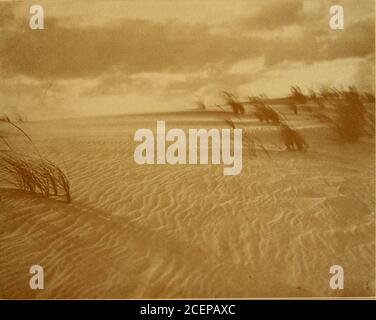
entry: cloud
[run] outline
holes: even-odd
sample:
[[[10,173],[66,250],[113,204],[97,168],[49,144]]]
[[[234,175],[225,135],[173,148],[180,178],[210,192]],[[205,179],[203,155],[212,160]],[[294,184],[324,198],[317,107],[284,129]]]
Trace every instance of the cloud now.
[[[197,70],[209,65],[222,64],[228,64],[240,59],[261,54],[262,39],[253,38],[231,37],[210,33],[209,27],[205,25],[192,25],[175,22],[159,23],[142,20],[124,20],[119,24],[101,28],[92,27],[67,28],[51,20],[46,22],[46,30],[30,30],[12,31],[6,32],[0,48],[0,66],[3,74],[8,76],[19,75],[24,75],[36,78],[91,78],[112,70],[125,72],[129,74],[143,72],[189,72]]]
[[[311,30],[307,29],[300,37],[292,38],[271,39],[267,44],[265,48],[265,65],[271,66],[284,61],[291,62],[303,62],[310,63],[318,61],[328,61],[342,58],[355,57],[364,57],[375,52],[375,36],[374,21],[370,19],[365,20],[360,20],[347,26],[345,30],[335,31],[329,29],[319,32],[315,29]]]
[[[109,12],[115,8],[113,4],[93,4],[90,10],[93,14],[85,16],[85,23],[77,22],[89,4],[67,7],[54,5],[46,6],[46,30],[29,30],[24,2],[0,3],[0,95],[1,105],[19,105],[20,110],[36,110],[34,114],[55,115],[52,110],[59,109],[59,116],[66,112],[70,114],[124,112],[121,110],[149,111],[153,108],[168,108],[188,105],[198,98],[208,102],[217,102],[222,89],[237,92],[241,95],[264,93],[284,94],[291,84],[308,85],[318,82],[335,83],[336,78],[341,83],[350,85],[359,83],[362,88],[372,88],[374,72],[374,16],[369,14],[374,4],[365,0],[365,6],[359,6],[350,1],[344,1],[346,13],[345,30],[330,30],[328,23],[330,1],[291,1],[270,0],[261,2],[247,0],[231,5],[233,9],[222,14],[223,8],[219,4],[214,11],[218,14],[200,12],[200,18],[190,22],[189,16],[195,16],[195,10],[204,10],[199,1],[185,2],[180,9],[174,8],[176,17],[172,13],[158,14],[154,19],[151,11],[144,14],[143,3],[139,4],[139,15],[131,15],[124,7],[116,13],[116,19],[109,18]],[[179,16],[183,9],[191,12],[183,18]],[[108,15],[100,11],[102,7],[106,8]],[[150,9],[156,6],[150,2]],[[164,20],[173,17],[177,20]],[[94,15],[98,10],[100,17]],[[211,6],[205,5],[206,11]]]
[[[56,79],[95,78],[108,73],[122,73],[128,76],[142,72],[171,73],[185,73],[199,72],[208,68],[222,67],[224,71],[231,65],[245,59],[264,58],[266,66],[271,66],[284,61],[294,62],[303,61],[310,63],[314,61],[348,57],[365,56],[374,51],[374,23],[372,19],[360,20],[348,25],[344,31],[332,31],[327,26],[319,28],[313,22],[301,24],[302,32],[294,36],[276,37],[249,36],[243,33],[233,34],[214,32],[209,24],[192,24],[174,21],[157,21],[133,19],[123,19],[106,26],[64,26],[64,20],[48,19],[45,24],[46,30],[32,30],[28,28],[2,31],[0,39],[0,69],[4,78],[22,75],[37,79]],[[303,21],[302,1],[275,1],[269,2],[255,13],[243,21],[243,30],[257,28],[272,29],[299,23]]]
[[[335,33],[339,35],[331,38],[328,42],[325,50],[327,54],[325,58],[330,59],[340,58],[347,57],[362,57],[375,52],[375,28],[374,19],[366,19],[357,21],[350,25],[345,27],[345,30],[339,33]]]
[[[331,61],[319,61],[308,64],[300,62],[280,65],[267,69],[267,71],[261,74],[259,78],[244,84],[238,88],[238,91],[245,93],[251,89],[257,93],[264,92],[273,97],[279,97],[285,95],[289,90],[291,85],[298,85],[307,92],[310,89],[318,90],[323,86],[333,86],[343,88],[355,85],[360,91],[369,91],[373,92],[374,79],[375,75],[374,70],[374,57],[358,57],[338,59]]]
[[[282,1],[279,0],[275,1],[268,1],[266,5],[261,7],[253,14],[245,18],[240,21],[240,26],[246,29],[263,30],[272,30],[301,23],[304,21],[303,6],[303,2],[300,0],[288,0]]]
[[[375,59],[374,55],[371,55],[361,61],[357,66],[358,68],[355,74],[354,75],[354,82],[357,86],[363,90],[375,93],[375,62],[374,64]]]

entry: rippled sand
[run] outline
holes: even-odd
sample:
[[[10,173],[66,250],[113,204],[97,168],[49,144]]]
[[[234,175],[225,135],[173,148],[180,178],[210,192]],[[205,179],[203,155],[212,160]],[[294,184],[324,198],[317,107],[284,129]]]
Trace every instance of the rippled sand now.
[[[136,165],[133,159],[134,148],[133,133],[140,127],[154,127],[159,114],[145,117],[117,117],[54,121],[22,124],[44,155],[55,162],[67,173],[72,187],[72,204],[52,199],[46,199],[11,189],[4,181],[0,183],[0,298],[153,298],[228,297],[365,296],[374,295],[375,261],[374,168],[374,146],[371,140],[351,145],[340,145],[331,139],[329,131],[315,123],[306,123],[303,115],[295,121],[311,146],[307,153],[279,151],[282,146],[275,131],[250,122],[247,126],[257,134],[271,151],[271,160],[260,150],[255,158],[244,152],[242,173],[236,176],[223,176],[223,166],[207,165]],[[225,128],[226,124],[216,117],[200,119],[170,115],[163,117],[168,127],[196,128],[217,126]],[[345,290],[334,291],[329,288],[329,267],[335,264],[343,265],[345,272]],[[34,264],[42,265],[45,271],[45,289],[33,291],[29,287],[29,267]],[[26,146],[21,137],[9,135],[11,142],[22,150]]]

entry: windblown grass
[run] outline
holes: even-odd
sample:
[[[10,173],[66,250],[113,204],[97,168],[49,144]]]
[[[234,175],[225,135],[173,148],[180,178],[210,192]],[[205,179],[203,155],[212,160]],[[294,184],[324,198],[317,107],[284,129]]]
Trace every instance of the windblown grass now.
[[[27,140],[33,145],[36,155],[29,155],[17,153],[5,137],[0,132],[0,138],[8,150],[0,150],[0,172],[2,179],[18,189],[26,191],[35,194],[40,194],[44,197],[64,197],[67,203],[71,203],[70,185],[69,181],[63,171],[50,161],[42,157],[39,151],[35,146],[30,136],[21,128],[8,119],[0,119],[0,122],[6,123],[20,131]]]
[[[280,136],[281,136],[286,147],[288,151],[300,151],[304,152],[308,150],[308,145],[304,137],[296,130],[292,128],[286,123],[281,123],[280,126]]]
[[[344,100],[336,105],[336,115],[335,128],[341,139],[346,142],[356,142],[361,136],[365,134],[365,109],[363,104],[360,100],[358,93],[353,91],[348,92],[343,92]]]
[[[265,154],[270,158],[271,158],[271,156],[269,152],[265,147],[261,140],[256,134],[252,134],[248,132],[246,128],[242,128],[243,130],[243,140],[246,141],[247,145],[249,145],[251,154],[253,156],[257,156],[257,147],[264,151]],[[233,120],[226,115],[224,118],[225,123],[229,125],[232,129],[236,129],[236,125]],[[216,106],[220,109],[226,114],[226,113],[222,106],[221,106],[217,104]],[[240,123],[242,123],[242,119],[235,113],[233,114],[236,116]]]
[[[249,96],[249,100],[256,109],[257,110],[253,113],[256,118],[261,122],[265,122],[274,124],[278,124],[280,122],[280,118],[278,114],[272,107],[268,106],[260,99],[255,100],[254,98],[250,97]]]
[[[198,110],[203,111],[207,110],[206,109],[206,107],[205,103],[200,100],[199,100],[196,102]]]
[[[26,191],[35,194],[40,194],[44,197],[48,198],[53,196],[57,197],[61,196],[65,197],[66,202],[71,202],[70,189],[70,185],[68,180],[64,173],[55,165],[49,161],[42,158],[23,155],[11,151],[9,152],[1,152],[0,157],[0,161],[2,164],[0,168],[0,173],[4,174],[9,183],[18,189]]]
[[[374,134],[374,114],[370,113],[365,107],[364,102],[372,103],[372,95],[367,93],[363,95],[358,92],[355,88],[351,87],[347,91],[334,88],[322,88],[317,99],[322,104],[327,103],[331,108],[331,112],[325,111],[324,108],[314,111],[314,116],[325,123],[335,131],[340,141],[345,142],[357,142],[362,136]]]
[[[223,93],[227,104],[231,107],[234,114],[244,114],[245,112],[245,110],[243,104],[239,102],[235,95],[229,92],[225,91]]]
[[[247,103],[255,108],[255,111],[251,114],[256,117],[260,122],[279,127],[279,134],[282,139],[283,143],[288,151],[299,151],[306,152],[308,149],[308,144],[305,139],[297,130],[292,128],[288,123],[288,120],[284,114],[278,111],[274,110],[272,106],[266,104],[262,98],[249,96]],[[247,129],[242,126],[244,140],[249,144],[251,153],[253,156],[257,156],[257,148],[263,150],[266,155],[271,158],[270,154],[262,141],[256,134],[248,132]],[[232,108],[232,113],[239,121],[238,123],[242,124],[242,118],[238,115],[240,114],[238,105],[242,105],[232,93],[224,92],[227,104]],[[308,100],[301,91],[299,87],[292,87],[292,95],[297,102],[304,103]],[[224,120],[231,128],[235,129],[236,127],[235,123],[229,117],[221,105],[215,105],[225,113]],[[297,105],[293,102],[289,102],[287,106],[297,114]]]
[[[297,101],[297,102],[302,104],[306,103],[307,99],[307,98],[302,92],[300,88],[301,87],[295,86],[291,86],[290,91],[291,89],[291,94],[289,95]]]

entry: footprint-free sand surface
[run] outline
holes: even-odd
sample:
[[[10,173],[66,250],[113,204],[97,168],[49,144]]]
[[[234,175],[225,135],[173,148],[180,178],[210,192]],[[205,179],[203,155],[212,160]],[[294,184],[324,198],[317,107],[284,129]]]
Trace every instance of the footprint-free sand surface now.
[[[304,114],[296,117],[294,124],[306,138],[310,146],[307,153],[285,151],[273,126],[260,125],[253,120],[245,121],[245,127],[259,137],[270,151],[271,159],[259,149],[256,156],[243,151],[243,169],[238,176],[223,176],[223,165],[136,165],[133,155],[136,144],[133,139],[134,132],[141,127],[155,128],[156,120],[165,120],[168,128],[226,128],[226,124],[215,114],[203,117],[194,113],[183,115],[163,115],[127,116],[22,123],[22,127],[31,137],[42,154],[63,168],[71,183],[72,203],[68,204],[58,199],[48,199],[13,189],[4,180],[0,181],[0,298],[138,298],[305,297],[370,296],[375,294],[374,143],[368,138],[354,144],[338,144],[330,130],[313,121],[306,121]],[[29,286],[29,267],[36,264],[43,266],[45,274],[45,290],[31,290]],[[345,272],[345,290],[332,290],[329,286],[331,265],[342,265]],[[7,137],[20,151],[29,148],[23,137],[11,131]]]

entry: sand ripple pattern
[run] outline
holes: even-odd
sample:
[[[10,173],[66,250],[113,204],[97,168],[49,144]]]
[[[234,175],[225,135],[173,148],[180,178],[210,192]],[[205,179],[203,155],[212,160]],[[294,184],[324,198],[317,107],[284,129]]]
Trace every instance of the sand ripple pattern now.
[[[71,181],[73,203],[69,205],[51,199],[47,200],[3,187],[0,191],[0,298],[137,298],[242,297],[331,296],[338,295],[365,296],[374,295],[374,194],[372,146],[368,145],[338,147],[331,144],[323,145],[312,143],[310,152],[304,154],[280,152],[269,159],[261,154],[256,159],[244,154],[242,174],[235,176],[223,176],[222,166],[198,165],[173,166],[169,165],[139,166],[133,162],[134,145],[132,135],[137,126],[101,124],[103,131],[98,133],[98,124],[84,124],[77,121],[63,123],[65,130],[40,126],[34,135],[39,146],[48,157],[54,160],[65,169]],[[346,291],[334,292],[328,288],[329,266],[340,263],[346,271]],[[28,288],[29,268],[33,264],[39,264],[45,267],[46,290],[33,291]],[[264,139],[273,134],[265,133]]]

